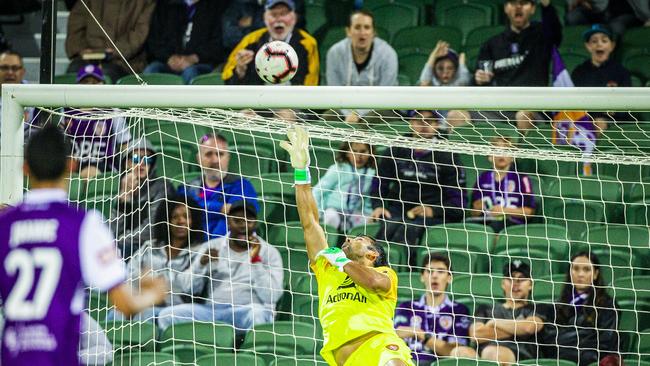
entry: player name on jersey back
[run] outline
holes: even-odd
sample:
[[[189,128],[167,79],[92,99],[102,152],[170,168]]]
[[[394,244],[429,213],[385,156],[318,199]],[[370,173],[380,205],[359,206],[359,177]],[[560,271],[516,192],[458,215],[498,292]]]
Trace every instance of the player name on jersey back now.
[[[51,243],[57,240],[57,232],[59,225],[59,221],[56,219],[33,219],[29,220],[16,221],[11,226],[11,231],[9,245],[12,249],[22,244],[29,243]]]

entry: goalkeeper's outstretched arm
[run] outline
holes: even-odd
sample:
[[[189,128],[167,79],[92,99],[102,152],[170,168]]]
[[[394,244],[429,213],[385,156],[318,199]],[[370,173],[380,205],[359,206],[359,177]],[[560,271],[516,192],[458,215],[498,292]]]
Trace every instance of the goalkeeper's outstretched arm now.
[[[309,145],[309,137],[307,133],[303,128],[296,126],[288,131],[287,135],[290,141],[282,141],[280,144],[289,154],[294,173],[296,192],[296,202],[300,220],[303,229],[307,252],[309,260],[313,263],[318,253],[322,250],[328,247],[324,232],[319,223],[319,217],[316,202],[313,196],[309,175],[309,153],[308,149]]]

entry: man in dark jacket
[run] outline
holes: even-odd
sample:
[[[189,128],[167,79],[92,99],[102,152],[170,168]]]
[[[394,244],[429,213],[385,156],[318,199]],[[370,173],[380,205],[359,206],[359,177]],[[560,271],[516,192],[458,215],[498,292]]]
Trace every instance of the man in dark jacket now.
[[[378,240],[416,245],[427,226],[458,221],[463,219],[463,195],[461,187],[465,184],[464,170],[458,166],[459,157],[449,152],[394,147],[389,149],[379,161],[377,176],[374,181],[372,193],[373,219],[381,220],[382,226],[377,234]],[[438,139],[439,122],[434,111],[410,111],[409,115],[413,137],[430,140],[431,144],[435,144]]]
[[[222,34],[220,21],[224,6],[222,0],[159,0],[153,16],[149,37],[147,41],[147,50],[151,63],[145,68],[144,73],[172,73],[181,75],[185,83],[189,83],[194,77],[212,71],[223,59]]]
[[[304,30],[295,28],[297,17],[295,11],[295,3],[291,0],[268,0],[265,7],[264,18],[265,27],[252,32],[245,36],[234,49],[229,56],[223,71],[222,77],[229,85],[261,85],[265,82],[258,76],[253,65],[256,52],[264,44],[273,40],[279,40],[289,43],[294,49],[298,55],[299,65],[297,73],[290,81],[291,85],[308,85],[313,86],[318,85],[319,75],[319,58],[316,40]]]

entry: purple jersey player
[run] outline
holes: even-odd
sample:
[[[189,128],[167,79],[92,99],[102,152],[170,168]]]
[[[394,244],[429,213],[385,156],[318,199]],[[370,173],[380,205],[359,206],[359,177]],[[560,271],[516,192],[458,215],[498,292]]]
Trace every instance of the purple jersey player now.
[[[6,209],[0,217],[0,258],[4,259],[0,273],[0,296],[3,302],[5,321],[1,349],[1,364],[15,366],[30,365],[79,365],[78,353],[80,332],[80,318],[84,302],[84,284],[100,291],[108,291],[111,300],[117,308],[130,314],[137,312],[163,299],[166,286],[165,280],[149,278],[141,295],[131,295],[131,289],[124,285],[125,273],[124,265],[118,257],[114,239],[108,228],[102,222],[101,215],[94,211],[88,212],[68,205],[65,189],[70,166],[69,149],[60,130],[51,125],[35,133],[30,140],[25,151],[24,171],[29,177],[32,189],[17,207]]]
[[[402,303],[397,306],[395,318],[395,325],[398,335],[405,340],[413,352],[413,359],[417,361],[418,365],[428,365],[441,356],[449,356],[457,346],[466,346],[469,342],[467,336],[471,323],[466,305],[451,301],[446,293],[446,288],[452,277],[449,267],[450,263],[447,256],[436,253],[431,253],[424,259],[421,279],[425,286],[426,292],[420,299]]]
[[[507,224],[524,224],[527,216],[534,215],[535,208],[534,192],[530,178],[526,175],[516,172],[512,167],[513,158],[505,156],[493,156],[488,158],[493,164],[493,170],[483,172],[479,177],[474,187],[471,198],[473,210],[471,212],[472,216],[483,216],[496,232],[500,231]],[[499,147],[512,148],[514,143],[507,138],[500,137],[493,139],[492,144]]]

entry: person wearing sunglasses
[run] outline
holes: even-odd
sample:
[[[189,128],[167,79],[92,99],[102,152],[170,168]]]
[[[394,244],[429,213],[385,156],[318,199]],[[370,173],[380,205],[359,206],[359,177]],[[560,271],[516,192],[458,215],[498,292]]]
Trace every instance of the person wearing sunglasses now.
[[[151,239],[151,229],[150,218],[163,200],[173,194],[172,185],[166,182],[164,178],[155,176],[156,150],[144,137],[133,141],[125,150],[120,181],[119,195],[111,216],[117,218],[113,225],[113,231],[115,232],[122,255],[126,258],[130,257],[139,248],[141,243]]]
[[[3,84],[16,84],[27,83],[24,79],[26,74],[22,57],[19,53],[12,51],[5,51],[0,54],[0,90]],[[34,108],[30,107],[24,109],[24,120],[31,123],[25,124],[25,131],[27,135],[32,125],[31,121],[34,119]],[[1,111],[1,94],[0,96],[0,113]]]

